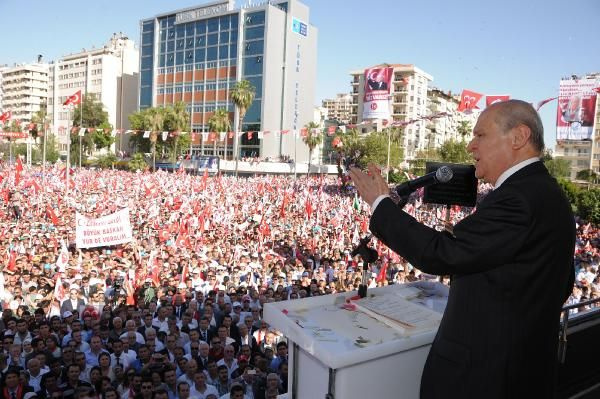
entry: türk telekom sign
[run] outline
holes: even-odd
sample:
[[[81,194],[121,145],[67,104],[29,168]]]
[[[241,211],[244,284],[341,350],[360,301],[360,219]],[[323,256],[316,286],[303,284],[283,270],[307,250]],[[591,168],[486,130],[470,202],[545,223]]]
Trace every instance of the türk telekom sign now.
[[[233,0],[229,0],[222,2],[221,1],[209,4],[202,7],[190,10],[183,11],[176,14],[175,24],[184,23],[194,21],[201,19],[233,9]]]
[[[109,246],[126,243],[133,240],[129,214],[129,208],[125,208],[115,213],[98,218],[89,218],[79,213],[76,213],[76,244],[77,248],[85,248]]]

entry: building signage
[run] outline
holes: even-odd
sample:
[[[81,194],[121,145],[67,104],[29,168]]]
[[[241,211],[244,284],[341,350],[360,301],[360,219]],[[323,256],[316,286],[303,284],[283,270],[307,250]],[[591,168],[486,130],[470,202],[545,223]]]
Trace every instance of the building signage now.
[[[185,23],[201,19],[217,14],[231,10],[230,0],[225,2],[219,3],[204,7],[186,11],[181,12],[176,14],[175,24]]]
[[[292,32],[296,33],[303,36],[307,37],[308,29],[308,28],[307,24],[296,18],[292,18]]]
[[[592,139],[592,135],[595,115],[597,94],[595,90],[599,83],[594,79],[580,79],[578,80],[561,80],[560,85],[557,112],[557,140],[588,140]]]

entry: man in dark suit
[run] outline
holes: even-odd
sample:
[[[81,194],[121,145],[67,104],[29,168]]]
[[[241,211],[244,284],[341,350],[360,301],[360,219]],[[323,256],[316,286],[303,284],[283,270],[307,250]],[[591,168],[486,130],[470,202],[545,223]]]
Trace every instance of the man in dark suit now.
[[[453,275],[446,310],[431,348],[421,379],[421,398],[521,398],[530,397],[549,398],[553,396],[557,357],[559,319],[562,305],[571,292],[574,278],[573,262],[575,227],[570,204],[539,158],[543,150],[543,126],[538,114],[530,104],[515,99],[491,105],[480,116],[468,147],[475,161],[476,176],[494,185],[494,189],[478,206],[476,212],[457,223],[452,232],[439,232],[421,224],[397,207],[387,196],[389,188],[374,165],[369,166],[370,176],[354,168],[350,173],[363,199],[373,207],[370,230],[392,249],[424,272],[439,275]]]
[[[61,315],[68,311],[71,312],[79,311],[81,309],[85,307],[85,301],[79,297],[79,289],[76,287],[71,287],[69,294],[69,298],[63,301],[61,305]]]

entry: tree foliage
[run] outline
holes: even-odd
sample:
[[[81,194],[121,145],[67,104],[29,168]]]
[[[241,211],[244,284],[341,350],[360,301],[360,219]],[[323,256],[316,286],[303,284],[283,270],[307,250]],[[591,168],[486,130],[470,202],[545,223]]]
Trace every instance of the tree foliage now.
[[[591,222],[596,225],[600,224],[600,189],[594,188],[595,189],[584,190],[580,190],[580,191],[577,197],[577,208],[579,216],[586,220]]]
[[[592,170],[586,169],[588,170],[582,170],[578,172],[577,171],[576,178],[579,180],[586,181],[592,183],[597,183],[599,179],[599,175],[597,174]]]
[[[130,141],[136,151],[147,153],[155,151],[158,158],[168,158],[174,161],[181,154],[184,149],[188,148],[191,142],[190,134],[181,134],[181,132],[190,132],[190,116],[185,107],[185,103],[181,102],[177,102],[171,106],[163,107],[152,107],[129,115],[130,128],[139,132],[131,136]],[[163,140],[163,132],[169,132],[165,141]],[[150,131],[149,137],[144,137],[144,131]]]
[[[82,98],[81,104],[76,107],[73,113],[72,126],[76,128],[84,127],[88,129],[93,129],[93,131],[86,130],[83,137],[79,138],[79,129],[73,129],[70,135],[71,142],[70,146],[71,152],[71,162],[78,160],[80,151],[79,147],[81,141],[82,151],[82,156],[86,155],[90,155],[95,151],[110,147],[114,141],[114,137],[111,136],[112,127],[108,121],[108,112],[104,110],[103,104],[97,100],[96,95],[88,94]]]
[[[439,155],[442,162],[455,163],[468,163],[472,162],[472,156],[467,150],[465,141],[456,141],[451,139],[443,143],[438,150]]]
[[[310,172],[312,158],[312,154],[315,148],[323,142],[323,138],[321,130],[318,124],[314,122],[309,122],[305,127],[307,130],[307,135],[304,137],[302,139],[309,149],[309,161],[308,163],[307,176]]]
[[[550,174],[557,179],[564,178],[568,178],[570,175],[570,161],[566,160],[562,158],[557,158],[545,157],[544,163]]]
[[[128,169],[131,171],[136,171],[138,170],[143,171],[147,169],[148,165],[142,153],[135,153],[129,161],[128,164]]]
[[[464,120],[460,120],[457,129],[457,131],[461,137],[462,141],[466,141],[467,137],[469,137],[472,133],[473,128],[470,122],[471,121]]]

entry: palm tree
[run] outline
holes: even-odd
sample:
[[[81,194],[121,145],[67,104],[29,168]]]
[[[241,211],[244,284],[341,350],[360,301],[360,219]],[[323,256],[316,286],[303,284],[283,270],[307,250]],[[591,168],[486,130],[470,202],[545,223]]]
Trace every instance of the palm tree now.
[[[256,92],[256,90],[248,80],[242,80],[237,82],[231,91],[230,96],[238,110],[239,119],[238,128],[241,132],[243,128],[243,120],[246,112],[253,102]],[[236,131],[234,138],[234,148],[235,170],[235,174],[237,177],[238,169],[239,148],[238,150],[239,142],[238,134]]]
[[[307,135],[303,138],[303,142],[308,146],[309,150],[309,160],[308,164],[307,177],[310,173],[311,163],[313,150],[319,145],[323,142],[323,136],[321,135],[321,131],[318,124],[314,122],[309,122],[305,127],[307,130]]]
[[[149,108],[145,115],[146,119],[147,117],[146,124],[151,132],[150,140],[152,144],[153,162],[153,172],[155,171],[156,149],[156,143],[159,130],[162,131],[164,120],[164,114],[162,109],[156,108]]]
[[[457,132],[461,135],[462,141],[465,141],[466,136],[471,134],[472,130],[471,124],[469,121],[465,120],[461,120],[457,128]]]
[[[214,132],[226,132],[230,130],[231,123],[230,123],[228,110],[224,109],[216,109],[213,115],[208,119],[208,123],[209,131]],[[214,145],[214,155],[216,155],[216,139]]]
[[[187,113],[185,102],[179,101],[174,103],[172,107],[167,108],[167,110],[171,124],[171,128],[175,131],[174,142],[174,149],[172,157],[172,161],[176,163],[177,155],[177,144],[178,146],[180,132],[187,128],[189,124],[190,117],[188,111]]]

